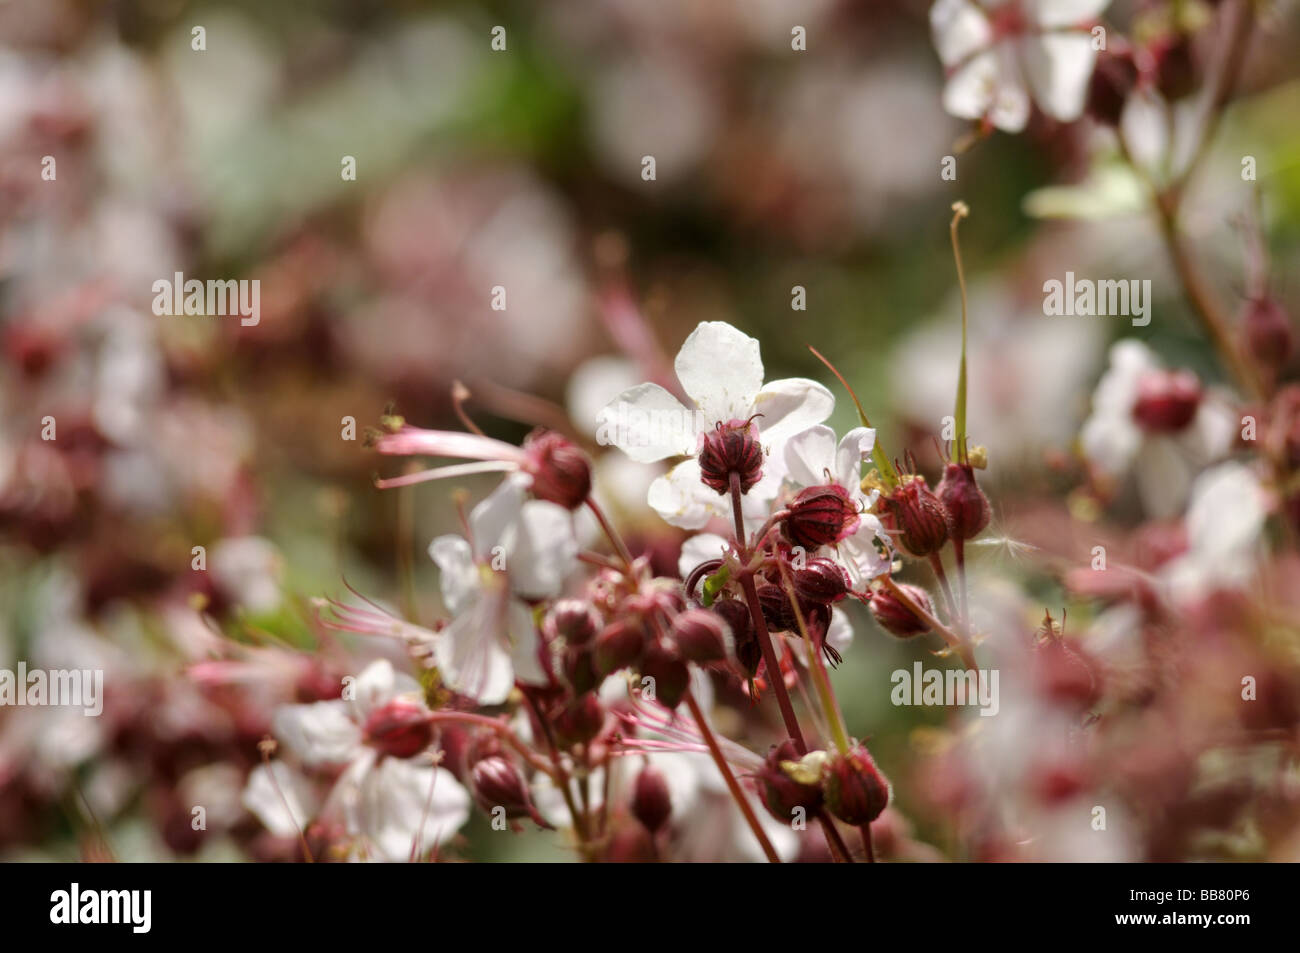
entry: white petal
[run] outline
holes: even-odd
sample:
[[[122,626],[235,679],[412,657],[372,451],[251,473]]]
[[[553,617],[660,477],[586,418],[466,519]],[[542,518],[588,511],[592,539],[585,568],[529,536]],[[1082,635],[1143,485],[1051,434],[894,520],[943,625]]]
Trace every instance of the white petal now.
[[[499,487],[472,509],[469,519],[469,526],[475,559],[486,562],[492,555],[492,550],[499,545],[510,546],[508,537],[524,504],[527,478],[518,474],[503,481]]]
[[[729,547],[728,541],[719,535],[711,533],[700,533],[686,539],[682,545],[678,562],[679,573],[684,580],[699,566],[703,563],[723,556]]]
[[[1120,128],[1136,163],[1149,170],[1157,168],[1162,162],[1169,148],[1169,106],[1153,87],[1139,87],[1128,98],[1121,116]]]
[[[998,66],[998,80],[992,92],[992,103],[989,109],[989,119],[998,128],[1009,133],[1021,132],[1027,124],[1031,105],[1030,95],[1015,61],[1015,56],[1009,44],[1001,44],[997,50]]]
[[[542,683],[547,680],[539,658],[539,637],[532,613],[525,604],[516,600],[511,600],[508,610],[507,621],[507,634],[510,646],[509,651],[515,679],[534,684]]]
[[[826,420],[834,410],[835,402],[832,393],[816,381],[799,378],[790,378],[771,382],[762,387],[753,403],[753,412],[763,415],[756,420],[765,448],[774,454],[780,452],[785,441],[794,435]]]
[[[524,598],[539,599],[558,595],[566,578],[574,567],[578,550],[571,515],[564,507],[545,501],[530,501],[523,506],[516,525],[507,565],[512,591]]]
[[[941,60],[949,68],[992,42],[992,30],[986,15],[970,0],[939,0],[931,7],[929,18],[933,39]]]
[[[686,529],[700,529],[714,516],[728,516],[730,505],[725,498],[701,482],[701,472],[698,462],[692,459],[681,463],[652,483],[647,498],[648,503],[667,523]]]
[[[417,765],[407,760],[383,757],[362,777],[348,810],[349,827],[354,834],[365,837],[375,849],[380,859],[392,862],[404,862],[447,840],[457,832],[468,819],[470,802],[468,793],[448,770]]]
[[[876,432],[874,428],[856,427],[847,432],[840,442],[836,451],[834,475],[838,484],[848,489],[860,492],[861,470],[862,463],[870,454],[874,446]]]
[[[974,120],[982,119],[992,108],[996,91],[1001,80],[998,55],[990,49],[975,56],[952,73],[947,80],[942,95],[943,108],[950,114],[959,118]]]
[[[1035,100],[1043,112],[1061,121],[1072,122],[1082,115],[1097,53],[1088,34],[1072,32],[1068,33],[1048,33],[1026,39],[1019,44],[1022,62]]]
[[[295,837],[315,816],[320,803],[313,786],[302,774],[279,760],[268,764],[260,764],[251,771],[241,797],[242,805],[255,815],[270,832],[280,837]]]
[[[1111,0],[1034,0],[1029,5],[1031,14],[1038,25],[1044,28],[1058,28],[1080,25],[1096,19],[1105,8],[1110,5]]]
[[[1190,548],[1197,553],[1226,564],[1247,554],[1256,544],[1267,514],[1267,500],[1258,479],[1248,467],[1236,462],[1222,463],[1200,474],[1194,483],[1186,520]]]
[[[479,577],[469,542],[458,535],[450,534],[435,538],[429,546],[428,553],[440,570],[440,587],[444,604],[449,612],[458,614],[475,599],[479,588]]]
[[[508,599],[503,592],[486,594],[471,609],[455,618],[435,644],[435,659],[440,673],[452,689],[486,705],[501,704],[508,697],[515,681],[510,652],[506,648],[508,632],[507,625]]]
[[[360,723],[373,711],[399,695],[418,693],[420,689],[418,682],[408,674],[397,672],[388,659],[378,659],[366,667],[356,679],[352,702],[354,718]]]
[[[882,575],[890,566],[890,557],[882,555],[876,544],[876,540],[888,540],[879,520],[875,515],[865,513],[860,516],[859,526],[852,536],[840,543],[839,547],[856,588],[864,582]],[[887,545],[884,552],[891,552]]]
[[[351,760],[361,743],[361,729],[351,717],[348,703],[341,701],[324,701],[311,704],[279,706],[272,716],[272,729],[274,736],[307,765],[340,764]]]
[[[793,482],[802,487],[821,485],[833,480],[836,469],[836,444],[834,432],[828,427],[818,424],[791,436],[785,443],[784,454],[787,475]]]
[[[685,340],[675,360],[675,372],[686,393],[704,413],[707,425],[747,418],[763,383],[764,370],[761,360],[759,342],[725,322],[702,322]]]
[[[1163,435],[1154,435],[1143,441],[1134,466],[1137,485],[1144,511],[1149,517],[1161,520],[1175,517],[1182,509],[1188,497],[1192,478],[1192,469],[1175,440]]]
[[[596,437],[599,444],[616,446],[635,461],[649,463],[669,457],[688,455],[695,452],[699,433],[705,426],[698,411],[687,408],[667,390],[657,384],[645,383],[626,390],[604,407],[598,416]]]

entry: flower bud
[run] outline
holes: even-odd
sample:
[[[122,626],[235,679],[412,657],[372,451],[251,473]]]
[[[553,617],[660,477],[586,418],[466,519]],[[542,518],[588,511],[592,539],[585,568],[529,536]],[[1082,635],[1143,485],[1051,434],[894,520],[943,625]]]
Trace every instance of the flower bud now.
[[[570,645],[565,649],[562,659],[563,672],[566,680],[577,695],[593,690],[597,686],[599,679],[595,669],[592,649],[587,646]]]
[[[891,796],[889,783],[879,771],[866,747],[856,743],[845,753],[832,755],[824,770],[823,787],[826,807],[834,817],[850,825],[857,826],[872,823],[885,809]]]
[[[1155,85],[1163,97],[1171,102],[1184,98],[1197,89],[1197,69],[1193,53],[1191,37],[1182,33],[1165,38],[1152,45],[1151,52],[1155,59]]]
[[[955,539],[966,540],[972,539],[986,528],[991,518],[990,504],[986,496],[977,484],[972,467],[968,464],[950,463],[945,466],[945,471],[936,493],[943,506],[947,516],[950,535]]]
[[[432,742],[433,728],[429,711],[417,702],[403,699],[395,699],[368,714],[363,731],[366,742],[384,754],[399,758],[410,758],[426,750]]]
[[[756,587],[759,603],[765,623],[770,631],[775,632],[793,631],[797,629],[797,620],[787,594],[783,587],[771,583],[759,582]]]
[[[605,711],[599,700],[592,691],[579,696],[568,703],[556,716],[553,723],[558,740],[566,747],[590,742],[599,735],[605,721]]]
[[[853,534],[861,523],[858,507],[845,488],[833,484],[807,488],[799,493],[788,507],[788,514],[782,524],[784,535],[793,544],[812,550],[838,542]]]
[[[834,560],[824,557],[815,557],[807,561],[806,567],[793,572],[793,587],[801,603],[806,602],[818,605],[829,605],[842,600],[848,593],[851,587],[851,583],[846,571]]]
[[[800,774],[801,760],[792,742],[787,740],[769,750],[763,766],[755,775],[761,801],[773,817],[783,823],[789,823],[796,809],[802,808],[810,816],[821,808],[823,798],[821,784],[810,776],[797,779],[791,774]]]
[[[901,549],[913,557],[924,557],[938,551],[948,539],[948,519],[942,503],[928,487],[923,477],[916,474],[898,486],[887,496],[882,496],[876,503],[883,527],[889,531]]]
[[[728,645],[732,639],[731,627],[717,614],[707,610],[693,609],[680,614],[674,619],[670,633],[678,651],[684,660],[702,664],[723,661],[728,657]]]
[[[646,648],[639,665],[641,677],[653,679],[653,696],[655,701],[669,709],[674,709],[679,705],[689,688],[690,678],[688,666],[674,650],[656,640],[652,640]]]
[[[639,621],[626,619],[619,619],[606,626],[596,638],[594,648],[594,662],[596,673],[603,677],[634,663],[641,655],[645,641],[645,633]]]
[[[527,786],[519,772],[505,756],[495,755],[477,761],[471,770],[471,784],[476,801],[485,812],[491,814],[496,807],[504,808],[507,819],[532,816]]]
[[[592,482],[590,462],[584,452],[562,436],[552,431],[536,430],[526,438],[523,447],[528,459],[524,469],[532,476],[531,490],[535,497],[573,510],[583,504],[590,494]]]
[[[1174,433],[1180,431],[1190,424],[1198,410],[1202,395],[1200,384],[1195,374],[1189,371],[1154,371],[1142,376],[1138,383],[1138,392],[1132,413],[1135,420],[1147,431],[1155,433]]]
[[[547,616],[546,623],[548,634],[554,637],[561,637],[570,645],[584,645],[592,640],[599,630],[600,620],[595,610],[590,604],[578,599],[561,599],[554,604]]]
[[[720,616],[730,629],[733,637],[733,651],[742,668],[751,677],[756,673],[761,657],[761,648],[758,643],[754,630],[750,611],[746,603],[735,599],[720,599],[714,602],[710,610]]]
[[[1254,359],[1262,365],[1275,371],[1284,366],[1290,358],[1293,346],[1293,335],[1289,318],[1286,312],[1273,298],[1266,296],[1246,302],[1244,315],[1241,321],[1248,351]]]
[[[1100,123],[1113,127],[1118,126],[1124,107],[1138,80],[1138,70],[1134,57],[1128,52],[1100,52],[1091,80],[1086,108],[1089,115]]]
[[[877,623],[887,632],[901,639],[906,639],[928,632],[930,628],[929,624],[910,609],[888,588],[881,588],[873,593],[870,605],[871,612]],[[933,605],[927,593],[919,587],[909,584],[897,584],[917,606],[933,616]]]
[[[739,474],[741,492],[746,494],[762,477],[763,452],[756,429],[750,421],[733,420],[725,424],[719,423],[714,430],[702,435],[699,456],[702,482],[721,495],[729,494],[731,474]]]
[[[670,792],[666,779],[661,771],[647,763],[639,773],[634,785],[631,807],[632,815],[652,834],[658,832],[670,819],[672,808]]]

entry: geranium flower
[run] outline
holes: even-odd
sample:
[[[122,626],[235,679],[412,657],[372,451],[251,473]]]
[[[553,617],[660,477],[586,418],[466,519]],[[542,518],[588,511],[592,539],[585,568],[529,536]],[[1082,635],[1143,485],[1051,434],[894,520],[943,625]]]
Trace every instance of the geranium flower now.
[[[876,540],[888,542],[888,537],[877,517],[867,512],[876,502],[879,492],[864,493],[861,487],[861,464],[874,448],[875,429],[862,427],[852,428],[837,444],[834,433],[828,426],[816,425],[792,437],[785,446],[785,461],[789,480],[801,487],[834,485],[842,488],[861,513],[858,528],[834,547],[856,586],[879,575],[889,567],[889,561],[877,548]]]
[[[691,456],[652,483],[647,501],[668,523],[688,529],[700,528],[715,516],[730,517],[730,499],[704,484],[698,454],[707,435],[721,426],[741,426],[752,419],[766,453],[761,480],[747,492],[743,502],[747,517],[766,518],[766,505],[776,494],[784,468],[780,450],[787,438],[830,417],[835,399],[824,386],[801,377],[765,383],[759,342],[724,322],[703,322],[688,336],[674,362],[676,374],[693,407],[685,406],[666,389],[655,383],[643,383],[623,392],[606,406],[599,416],[598,441],[616,445],[632,459],[648,463],[672,457]]]
[[[1097,54],[1091,34],[1080,26],[1095,18],[1110,4],[1108,0],[937,0],[929,12],[932,34],[939,56],[949,74],[943,94],[944,109],[956,117],[975,120],[986,119],[1005,132],[1020,132],[1027,123],[1032,99],[1048,116],[1070,123],[1081,116]]]
[[[525,500],[525,479],[515,474],[473,510],[469,518],[469,541],[457,535],[441,535],[430,544],[429,553],[441,571],[441,589],[445,605],[454,618],[434,642],[434,659],[447,686],[488,706],[505,702],[516,679],[534,683],[546,680],[539,657],[539,637],[528,602],[558,595],[578,553],[569,512],[559,505],[539,500]]]
[[[444,841],[462,827],[468,817],[470,797],[449,770],[415,761],[433,739],[420,686],[411,676],[396,672],[387,659],[372,662],[355,680],[352,698],[278,707],[272,718],[272,731],[290,753],[309,768],[346,765],[319,814],[342,819],[349,834],[361,839],[365,850],[384,860],[402,861]],[[242,800],[274,833],[288,834],[295,825],[306,823],[312,802],[310,790],[287,767],[261,766],[252,772]]]

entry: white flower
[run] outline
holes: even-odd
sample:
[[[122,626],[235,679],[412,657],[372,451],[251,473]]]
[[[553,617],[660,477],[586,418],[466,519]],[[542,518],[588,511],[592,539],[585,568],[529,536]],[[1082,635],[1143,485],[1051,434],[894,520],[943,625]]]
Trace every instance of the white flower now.
[[[306,765],[314,767],[346,764],[320,814],[341,816],[349,834],[362,840],[365,856],[400,862],[444,841],[463,825],[468,817],[470,796],[448,770],[386,755],[366,743],[365,726],[370,715],[396,699],[423,706],[419,684],[408,675],[397,673],[386,659],[371,663],[356,679],[352,699],[280,706],[273,714],[272,730],[288,751]],[[277,762],[270,769],[260,768],[251,773],[242,800],[276,834],[293,834],[312,817],[315,800],[311,789],[290,769]]]
[[[1193,485],[1185,522],[1188,550],[1165,566],[1161,574],[1170,584],[1171,594],[1175,601],[1186,603],[1202,597],[1217,589],[1238,588],[1248,583],[1257,566],[1260,537],[1268,511],[1267,495],[1253,471],[1239,462],[1225,462],[1200,474]]]
[[[763,383],[764,370],[757,341],[724,322],[702,322],[685,341],[675,360],[675,372],[694,409],[686,407],[662,386],[648,382],[626,390],[606,406],[599,416],[598,441],[616,445],[635,460],[647,463],[678,456],[692,456],[698,452],[704,435],[720,423],[744,422],[760,414],[755,420],[766,452],[762,479],[745,497],[746,516],[759,517],[775,494],[784,469],[780,449],[787,438],[828,418],[835,405],[830,391],[814,381],[797,378]],[[652,483],[647,501],[668,523],[692,530],[704,526],[712,516],[730,517],[730,501],[702,483],[699,461],[689,458]]]
[[[858,529],[849,537],[837,544],[836,548],[855,585],[879,575],[889,568],[889,561],[876,547],[876,540],[889,541],[877,517],[867,512],[877,499],[878,492],[864,493],[861,488],[861,464],[874,448],[875,429],[861,427],[853,428],[836,444],[834,433],[828,426],[816,425],[792,437],[785,446],[785,461],[789,480],[802,487],[836,484],[846,490],[861,513]]]
[[[469,519],[470,541],[455,535],[438,536],[429,547],[430,555],[441,570],[441,590],[447,609],[455,617],[434,643],[434,658],[447,686],[486,705],[504,703],[516,679],[534,683],[545,679],[538,654],[539,641],[531,610],[525,601],[557,596],[578,552],[569,512],[555,503],[525,499],[525,479],[517,475],[507,478],[495,492],[474,508]]]
[[[1194,474],[1204,465],[1227,454],[1238,424],[1229,406],[1213,395],[1203,396],[1186,426],[1165,432],[1142,427],[1136,415],[1145,383],[1168,376],[1148,346],[1131,338],[1116,343],[1110,351],[1110,365],[1094,392],[1092,412],[1080,431],[1080,442],[1085,456],[1103,475],[1116,480],[1132,469],[1136,477],[1139,494],[1148,515],[1163,519],[1179,513],[1186,501]]]
[[[1012,133],[1022,131],[1029,119],[1031,99],[1049,116],[1068,123],[1081,116],[1097,54],[1090,32],[1079,27],[1098,16],[1111,0],[960,0],[937,0],[930,10],[931,29],[939,56],[949,73],[943,96],[944,109],[956,117],[974,120],[986,118],[999,128]]]

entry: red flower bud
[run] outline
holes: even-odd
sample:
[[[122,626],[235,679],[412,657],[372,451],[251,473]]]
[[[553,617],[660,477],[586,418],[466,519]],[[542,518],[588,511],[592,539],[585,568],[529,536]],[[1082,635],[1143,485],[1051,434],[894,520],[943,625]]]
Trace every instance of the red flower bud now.
[[[594,693],[588,692],[570,701],[559,713],[553,722],[557,737],[562,745],[569,746],[588,743],[599,735],[605,723],[605,710]]]
[[[782,525],[785,537],[793,544],[812,550],[841,541],[856,531],[860,523],[858,507],[845,488],[833,484],[806,488],[797,495],[788,508],[788,514]]]
[[[599,680],[595,669],[592,649],[586,646],[569,645],[565,650],[562,659],[563,675],[576,694],[580,694],[593,690],[597,685]]]
[[[1191,37],[1186,34],[1180,33],[1165,38],[1151,45],[1151,52],[1156,62],[1155,77],[1156,87],[1165,99],[1172,101],[1184,98],[1196,90],[1198,82],[1197,75],[1198,71],[1193,53]]]
[[[681,656],[688,661],[704,664],[723,661],[728,657],[728,644],[732,638],[730,627],[718,614],[706,610],[694,609],[679,614],[674,620],[669,634]]]
[[[547,634],[553,637],[561,637],[570,645],[583,645],[591,641],[600,629],[600,619],[594,608],[584,601],[573,599],[561,599],[554,604],[547,616],[545,625]]]
[[[850,825],[857,826],[872,823],[885,809],[891,796],[889,783],[879,771],[866,747],[856,743],[846,753],[833,755],[825,768],[823,786],[826,807],[834,817]]]
[[[526,438],[522,447],[529,458],[525,468],[532,478],[532,494],[539,499],[555,503],[572,510],[583,504],[590,494],[592,482],[590,462],[584,452],[559,434],[544,430],[536,430]]]
[[[721,495],[729,494],[731,474],[739,474],[741,492],[746,494],[762,477],[763,452],[756,429],[750,421],[734,421],[719,423],[713,431],[703,435],[699,456],[702,482]]]
[[[730,629],[733,637],[733,647],[737,660],[745,672],[751,676],[756,673],[761,657],[761,650],[755,634],[751,615],[747,603],[734,599],[721,599],[714,602],[710,610],[720,616]]]
[[[771,583],[759,582],[756,587],[760,607],[769,631],[776,632],[793,631],[797,629],[797,620],[784,587]]]
[[[647,763],[639,773],[634,785],[631,807],[632,813],[649,832],[653,834],[660,830],[670,819],[672,808],[670,793],[667,782],[662,772]]]
[[[977,484],[972,467],[968,464],[948,463],[944,475],[937,489],[937,495],[947,513],[949,532],[954,539],[967,540],[974,538],[989,524],[992,509],[986,496]]]
[[[1275,371],[1286,365],[1291,355],[1293,347],[1293,333],[1287,312],[1272,298],[1267,296],[1246,302],[1244,315],[1241,321],[1248,350],[1258,363]]]
[[[645,633],[639,621],[624,619],[619,619],[606,626],[596,638],[594,649],[594,661],[596,673],[603,677],[634,663],[641,655],[645,642]]]
[[[760,799],[771,815],[780,822],[789,823],[797,808],[802,808],[809,816],[819,810],[823,800],[821,785],[817,783],[802,783],[794,779],[782,766],[782,762],[798,762],[800,758],[792,742],[787,740],[769,750],[763,766],[756,774]]]
[[[1154,371],[1143,376],[1138,382],[1138,394],[1132,413],[1134,418],[1144,429],[1156,433],[1173,433],[1181,430],[1191,423],[1198,410],[1202,395],[1200,384],[1195,374],[1189,371]]]
[[[815,557],[807,562],[806,567],[793,572],[793,586],[802,606],[804,602],[820,605],[828,605],[842,600],[848,593],[851,587],[851,582],[845,570],[833,560],[825,557]]]
[[[881,588],[873,593],[870,605],[871,612],[878,624],[890,634],[902,639],[906,639],[930,631],[930,626],[926,621],[912,612],[889,588]],[[927,593],[919,587],[908,584],[897,584],[916,605],[933,616],[933,605]]]
[[[647,646],[639,666],[641,677],[653,679],[653,696],[655,701],[671,710],[678,706],[689,688],[690,676],[687,664],[673,649],[655,640]]]
[[[938,551],[948,539],[948,519],[942,503],[928,487],[923,477],[915,475],[878,500],[877,507],[883,525],[890,533],[903,551],[915,557],[924,557]]]
[[[510,819],[532,816],[532,809],[527,787],[520,773],[505,756],[495,755],[476,761],[471,772],[471,785],[477,802],[484,811],[491,814],[494,808],[501,807],[505,809],[506,817]]]
[[[1130,52],[1100,52],[1091,80],[1086,108],[1089,115],[1100,123],[1114,127],[1118,125],[1125,105],[1138,80],[1138,69],[1134,58]]]
[[[383,753],[398,758],[410,758],[426,750],[432,742],[433,729],[428,710],[416,702],[402,699],[395,699],[368,714],[363,731],[366,742]]]

